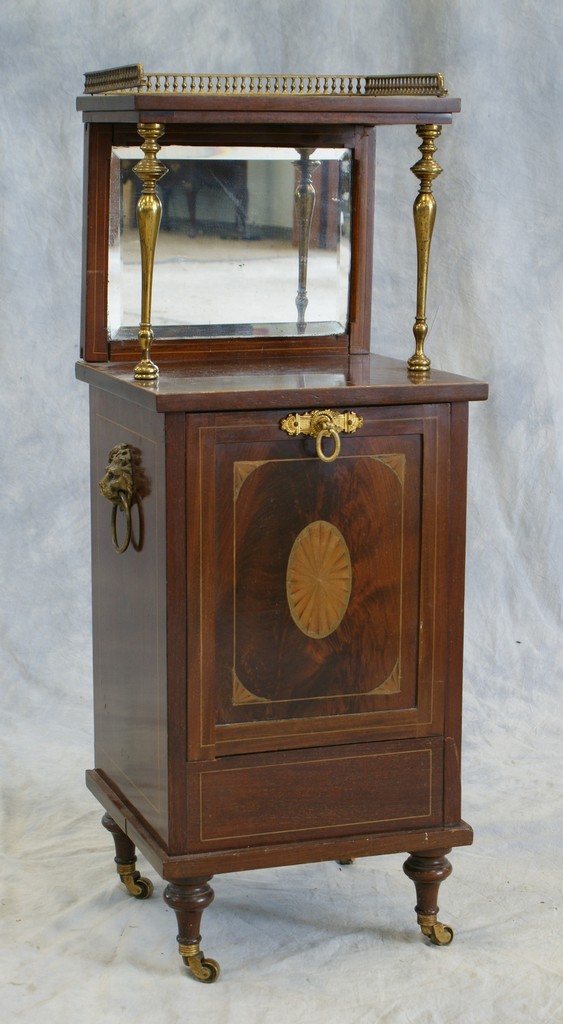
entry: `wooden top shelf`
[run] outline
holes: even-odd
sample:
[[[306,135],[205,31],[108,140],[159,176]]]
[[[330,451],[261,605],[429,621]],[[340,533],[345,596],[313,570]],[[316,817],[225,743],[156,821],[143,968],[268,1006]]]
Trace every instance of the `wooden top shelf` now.
[[[122,363],[91,364],[81,361],[76,364],[76,377],[88,384],[122,396],[135,403],[162,412],[273,409],[290,405],[298,407],[336,403],[341,406],[371,404],[385,405],[486,400],[488,392],[487,383],[434,369],[419,378],[410,374],[402,361],[378,355],[359,355],[335,359],[309,361],[288,359],[220,360],[186,362],[162,365],[158,382],[151,386],[136,382],[133,377],[134,364]]]
[[[241,120],[268,123],[298,123],[303,119],[310,123],[316,116],[323,121],[374,125],[384,123],[413,123],[430,120],[441,124],[451,122],[451,114],[461,110],[460,99],[449,97],[440,73],[388,76],[328,74],[313,75],[145,73],[142,64],[85,74],[85,95],[78,98],[77,109],[83,112],[84,120],[143,121],[158,120],[223,122]]]

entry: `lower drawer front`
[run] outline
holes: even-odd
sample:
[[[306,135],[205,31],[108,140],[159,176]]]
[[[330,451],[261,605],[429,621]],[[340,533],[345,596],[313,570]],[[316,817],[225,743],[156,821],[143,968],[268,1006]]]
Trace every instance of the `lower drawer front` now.
[[[321,838],[395,831],[402,828],[441,825],[442,811],[442,738],[421,740],[290,752],[281,754],[226,758],[216,762],[190,765],[189,772],[189,839],[191,848],[208,850]]]

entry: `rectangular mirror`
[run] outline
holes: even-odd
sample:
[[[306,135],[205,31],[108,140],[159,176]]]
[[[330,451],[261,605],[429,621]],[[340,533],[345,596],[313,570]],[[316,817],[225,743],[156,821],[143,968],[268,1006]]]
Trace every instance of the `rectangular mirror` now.
[[[162,220],[156,251],[152,300],[152,323],[156,339],[319,336],[344,334],[348,328],[351,251],[351,150],[339,148],[304,149],[249,147],[162,146],[158,157],[169,169],[157,186],[162,205]],[[136,338],[141,306],[140,247],[136,224],[136,204],[142,187],[133,167],[144,155],[134,147],[113,147],[111,161],[108,320],[111,340]]]

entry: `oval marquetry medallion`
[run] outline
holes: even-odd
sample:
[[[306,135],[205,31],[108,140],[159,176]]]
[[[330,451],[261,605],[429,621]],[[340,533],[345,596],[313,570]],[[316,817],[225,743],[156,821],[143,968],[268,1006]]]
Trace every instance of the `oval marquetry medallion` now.
[[[287,598],[293,621],[306,636],[317,639],[327,637],[340,625],[348,607],[352,583],[352,571],[350,555],[345,539],[335,526],[323,520],[317,520],[303,529],[294,542],[287,565]]]

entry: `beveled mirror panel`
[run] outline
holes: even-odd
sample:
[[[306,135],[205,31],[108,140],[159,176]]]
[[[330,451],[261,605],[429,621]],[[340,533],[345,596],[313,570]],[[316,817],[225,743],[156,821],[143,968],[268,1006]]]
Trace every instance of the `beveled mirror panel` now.
[[[156,338],[239,337],[283,337],[336,335],[347,332],[351,254],[351,151],[346,149],[316,149],[162,146],[158,157],[168,169],[157,188],[162,204],[162,221],[156,249],[152,305],[152,323]],[[111,165],[108,318],[111,339],[135,338],[140,318],[141,288],[140,246],[136,224],[136,203],[142,187],[133,167],[143,155],[140,149],[121,147],[112,149]]]

